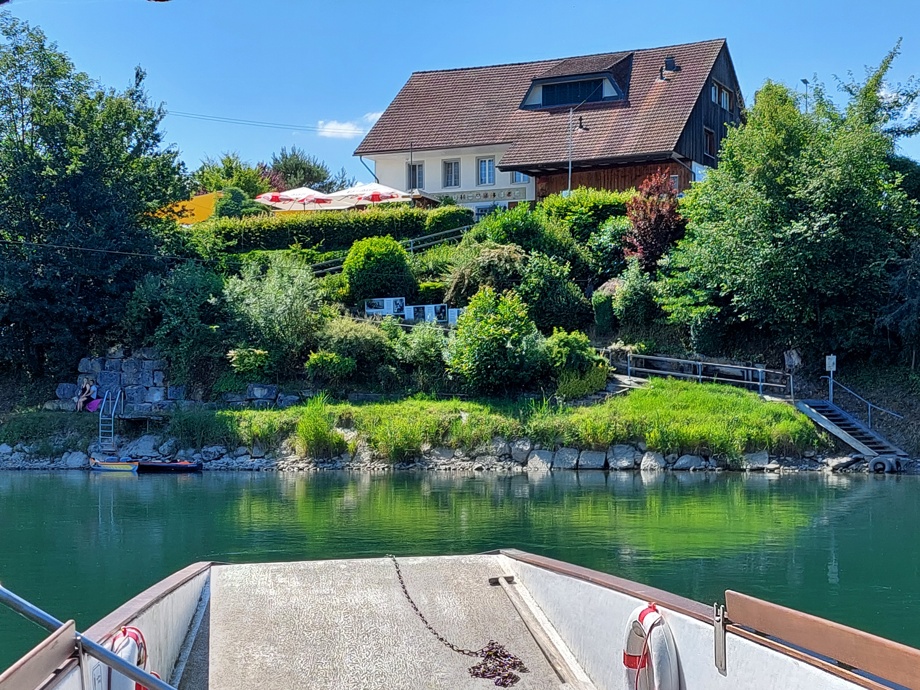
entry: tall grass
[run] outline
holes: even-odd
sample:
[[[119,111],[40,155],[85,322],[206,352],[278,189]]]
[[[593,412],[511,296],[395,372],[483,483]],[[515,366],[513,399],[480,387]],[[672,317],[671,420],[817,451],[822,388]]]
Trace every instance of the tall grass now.
[[[304,406],[297,408],[299,413],[293,438],[295,451],[301,456],[322,459],[331,458],[344,452],[348,448],[344,437],[334,430],[336,415],[325,394],[310,399]]]

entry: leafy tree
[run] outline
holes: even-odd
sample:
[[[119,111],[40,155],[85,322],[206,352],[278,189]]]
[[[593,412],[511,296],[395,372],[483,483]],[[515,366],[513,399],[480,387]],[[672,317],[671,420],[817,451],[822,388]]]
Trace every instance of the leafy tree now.
[[[673,244],[683,237],[686,223],[677,210],[678,204],[677,191],[672,184],[667,170],[663,172],[659,170],[642,182],[637,193],[626,204],[630,227],[623,237],[626,256],[636,256],[642,269],[649,273],[655,271],[659,261]]]
[[[514,244],[503,245],[488,241],[467,246],[459,254],[459,259],[450,274],[445,299],[448,303],[461,306],[466,304],[483,286],[489,286],[499,292],[503,292],[518,285],[524,275],[526,256],[521,248]]]
[[[410,267],[409,256],[404,247],[390,236],[361,239],[353,244],[343,264],[343,273],[347,281],[350,298],[358,304],[367,299],[392,296],[399,297],[411,297],[417,292],[418,285]]]
[[[264,205],[247,198],[244,192],[237,188],[231,187],[223,190],[221,198],[215,203],[214,217],[221,218],[227,217],[240,218],[247,216],[265,214],[268,208]]]
[[[243,161],[237,152],[226,152],[217,160],[208,157],[203,160],[201,165],[192,176],[193,183],[200,192],[219,192],[229,188],[238,188],[250,199],[270,190],[271,186],[265,166],[261,165],[253,166]]]
[[[271,186],[278,191],[302,187],[310,187],[326,194],[355,185],[355,179],[348,176],[344,168],[333,174],[325,163],[296,146],[292,146],[290,150],[284,147],[277,154],[273,154],[268,173]]]
[[[557,327],[574,330],[584,327],[590,322],[592,313],[590,304],[581,289],[569,279],[570,268],[567,263],[562,263],[543,254],[533,253],[527,263],[518,293],[527,304],[531,317],[542,332],[550,332]]]
[[[592,233],[587,242],[587,248],[592,266],[598,279],[602,282],[619,274],[625,268],[624,255],[624,237],[631,228],[631,224],[628,216],[614,216],[605,221],[596,232]]]
[[[343,316],[329,321],[319,335],[319,341],[323,349],[355,362],[353,374],[359,381],[368,382],[378,377],[380,368],[390,363],[393,356],[393,345],[385,332],[374,324],[359,321]]]
[[[448,345],[446,360],[448,370],[473,390],[484,393],[500,393],[524,388],[541,378],[546,370],[546,354],[545,341],[529,316],[527,308],[523,301],[512,291],[501,294],[489,287],[484,287],[474,297],[458,321],[456,330]]]
[[[878,322],[879,326],[897,334],[910,353],[911,369],[917,368],[917,350],[920,345],[920,242],[915,242],[908,257],[901,259],[897,262],[897,268],[892,277],[891,292],[891,300],[881,311]]]
[[[444,388],[445,368],[444,354],[447,344],[447,338],[443,329],[435,324],[424,323],[415,326],[405,333],[398,327],[399,333],[394,345],[397,359],[406,368],[413,388],[419,391],[434,393]]]
[[[807,349],[852,351],[867,347],[879,308],[886,300],[888,283],[885,266],[914,223],[911,208],[888,163],[894,141],[886,131],[890,114],[880,103],[878,92],[893,53],[840,111],[818,88],[814,112],[802,114],[795,94],[788,88],[768,81],[759,93],[745,125],[731,130],[724,141],[719,167],[691,189],[681,209],[690,222],[687,237],[672,254],[663,288],[663,303],[674,321],[698,333],[714,322],[767,339],[774,348],[802,347]]]
[[[637,257],[631,257],[627,262],[627,267],[616,282],[616,288],[612,298],[612,309],[619,325],[621,337],[628,340],[640,339],[646,335],[653,324],[658,314],[658,307],[655,300],[654,286],[648,275],[643,271]]]
[[[174,226],[174,220],[155,212],[188,196],[184,173],[176,150],[163,146],[160,125],[165,112],[149,102],[143,87],[144,73],[138,69],[131,85],[124,91],[107,90],[80,71],[38,30],[4,13],[0,19],[0,219],[0,366],[15,367],[34,376],[71,372],[76,360],[92,348],[104,346],[121,323],[127,301],[140,275],[167,268],[155,259],[163,233]]]
[[[898,173],[902,176],[901,187],[908,196],[910,198],[920,203],[920,162],[905,156],[894,155],[889,158],[889,164],[894,172]]]

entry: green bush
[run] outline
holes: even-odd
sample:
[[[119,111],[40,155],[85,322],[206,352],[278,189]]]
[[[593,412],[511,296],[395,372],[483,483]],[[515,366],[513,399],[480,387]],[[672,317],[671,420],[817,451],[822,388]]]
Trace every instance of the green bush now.
[[[329,321],[319,336],[319,341],[324,349],[341,357],[353,360],[355,364],[352,380],[365,381],[373,380],[379,366],[391,361],[393,353],[393,345],[385,332],[371,323],[358,321],[345,317],[340,317]]]
[[[531,317],[543,333],[548,332],[557,327],[574,330],[587,326],[591,319],[591,307],[581,289],[569,279],[570,268],[568,263],[564,263],[539,253],[533,253],[527,263],[518,292],[528,306]]]
[[[253,348],[238,348],[229,351],[227,355],[234,373],[243,378],[261,378],[266,374],[271,364],[269,351]]]
[[[325,301],[333,303],[344,303],[348,301],[348,284],[347,279],[342,272],[327,274],[319,279],[321,288],[321,292]]]
[[[558,376],[563,372],[572,372],[583,374],[593,367],[603,363],[603,359],[594,349],[587,335],[581,332],[569,332],[556,328],[553,333],[546,341],[546,346],[549,365]]]
[[[412,271],[418,282],[437,281],[443,280],[449,275],[458,253],[457,247],[447,244],[441,244],[411,255],[410,264]]]
[[[419,284],[417,294],[417,302],[420,304],[439,304],[444,303],[447,286],[444,282],[439,282],[427,281]]]
[[[399,337],[395,346],[397,359],[407,370],[412,386],[415,390],[427,392],[437,392],[443,388],[446,376],[444,354],[447,344],[447,339],[443,329],[434,324],[427,323],[418,325]]]
[[[339,386],[353,374],[356,368],[356,361],[352,358],[324,350],[321,350],[310,354],[305,365],[306,370],[312,385],[321,386]]]
[[[590,235],[586,245],[592,265],[601,281],[620,274],[625,267],[623,244],[623,236],[631,229],[631,224],[627,216],[616,216],[605,221],[599,229]]]
[[[635,190],[613,191],[588,188],[576,188],[567,198],[559,194],[549,196],[541,201],[537,208],[537,214],[548,221],[561,223],[579,242],[586,242],[591,235],[598,231],[609,218],[626,215],[626,204],[635,194]]]
[[[221,197],[216,202],[213,217],[218,218],[241,218],[245,216],[255,216],[269,213],[267,207],[248,198],[243,190],[234,187],[230,187],[223,190]]]
[[[613,310],[613,294],[604,287],[608,284],[603,285],[592,296],[592,305],[594,312],[594,322],[597,336],[608,336],[612,334],[615,323],[615,316]]]
[[[436,208],[428,212],[425,222],[425,234],[428,235],[446,231],[465,226],[473,225],[474,219],[474,214],[472,210],[464,207],[447,205]]]
[[[656,303],[654,287],[648,275],[644,273],[638,261],[634,258],[630,258],[627,263],[627,267],[620,278],[620,283],[613,296],[613,311],[619,324],[622,336],[630,338],[644,337],[652,327],[658,315],[658,307]]]
[[[489,287],[484,287],[474,296],[465,312],[460,316],[455,333],[448,346],[447,359],[448,370],[473,390],[489,393],[495,393],[524,388],[541,378],[546,368],[545,342],[528,314],[527,307],[517,295],[511,292],[500,295]]]
[[[366,299],[393,296],[413,297],[419,287],[409,267],[409,256],[403,247],[391,237],[371,237],[357,241],[350,249],[343,265],[343,273],[348,285],[350,299],[355,303],[360,304]]]
[[[460,248],[455,266],[449,278],[445,298],[450,305],[463,306],[483,287],[488,286],[499,292],[514,288],[519,284],[524,274],[526,257],[521,248],[514,244],[503,245],[488,241],[481,244],[469,244]]]
[[[609,374],[609,367],[605,364],[597,364],[582,372],[571,370],[563,371],[558,378],[556,393],[558,399],[566,401],[576,400],[604,389],[606,387]]]
[[[335,414],[324,394],[312,398],[300,409],[301,415],[297,422],[294,437],[294,446],[297,453],[302,456],[318,459],[325,459],[334,457],[344,452],[347,448],[347,444],[344,438],[334,430]]]

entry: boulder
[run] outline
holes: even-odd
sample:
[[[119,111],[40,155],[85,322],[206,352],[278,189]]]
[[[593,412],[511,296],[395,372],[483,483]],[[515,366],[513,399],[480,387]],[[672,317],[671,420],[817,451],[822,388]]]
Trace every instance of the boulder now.
[[[513,441],[509,444],[510,453],[513,461],[516,463],[523,465],[527,463],[528,456],[533,448],[533,442],[528,438],[521,438]]]
[[[847,456],[843,456],[841,457],[830,457],[825,459],[825,465],[832,471],[837,471],[848,468],[862,461],[862,456],[857,457]]]
[[[550,451],[546,450],[534,450],[529,454],[526,465],[529,471],[544,472],[551,470],[553,466],[553,458],[554,454]]]
[[[161,371],[166,369],[166,362],[162,360],[156,359],[151,360],[143,360],[141,363],[141,371],[148,371],[152,372],[157,371]]]
[[[254,384],[256,383],[247,385],[246,399],[251,400],[273,400],[277,398],[278,392],[278,386],[270,384]]]
[[[140,370],[140,364],[138,360],[134,358],[127,358],[122,360],[121,371],[125,374],[137,374]]]
[[[158,401],[159,402],[152,403],[153,409],[155,411],[170,411],[174,410],[177,406],[177,401],[168,400]]]
[[[664,457],[661,453],[648,451],[644,453],[640,462],[640,470],[644,472],[653,472],[662,471],[667,468],[667,463]]]
[[[156,457],[160,455],[158,448],[160,444],[160,438],[152,434],[147,434],[128,444],[121,451],[122,456],[137,458]]]
[[[221,397],[224,402],[232,404],[245,402],[245,398],[242,394],[238,393],[224,393]]]
[[[89,358],[81,358],[78,364],[78,372],[84,374],[88,374],[93,373],[92,364],[92,360]]]
[[[107,358],[105,361],[104,370],[112,372],[121,372],[122,360],[120,359],[111,359]]]
[[[706,460],[698,455],[681,455],[674,464],[672,469],[677,471],[698,470],[705,468],[708,464]]]
[[[58,400],[69,400],[77,396],[79,388],[74,383],[59,383],[56,388],[56,396]]]
[[[200,454],[204,462],[210,462],[221,457],[227,453],[227,449],[222,446],[216,445],[202,448]]]
[[[89,458],[87,454],[80,451],[75,451],[70,453],[66,453],[62,458],[62,462],[66,467],[76,469],[88,466],[89,462]]]
[[[76,403],[71,399],[67,400],[56,400],[45,402],[42,409],[50,411],[71,412],[76,411]]]
[[[585,450],[580,453],[578,461],[578,470],[604,470],[607,460],[605,451],[598,451]]]
[[[166,397],[166,389],[162,387],[149,387],[146,392],[145,402],[154,403],[160,403],[164,401]]]
[[[487,447],[488,453],[500,457],[510,457],[511,451],[509,443],[502,438],[498,437],[494,437],[491,442]]]
[[[607,456],[609,466],[611,470],[626,470],[635,468],[639,459],[639,454],[633,446],[622,444],[617,444],[608,449]]]
[[[112,391],[121,387],[121,372],[105,371],[98,372],[97,381],[99,388],[105,391]]]
[[[135,386],[133,385],[124,387],[124,396],[126,403],[135,404],[145,402],[146,389],[141,386]]]
[[[153,387],[153,372],[151,371],[142,370],[136,373],[138,384],[145,387]]]
[[[153,372],[153,385],[156,386],[161,387],[165,385],[165,371],[158,370]]]
[[[167,398],[170,400],[184,400],[186,396],[186,386],[169,386],[167,389]]]
[[[175,454],[178,448],[178,441],[174,438],[170,438],[158,447],[158,451],[161,455],[168,456],[176,455]]]
[[[251,455],[252,458],[258,458],[260,459],[265,457],[266,453],[265,449],[259,443],[255,443],[252,448]]]
[[[277,407],[284,409],[296,405],[300,401],[300,397],[296,395],[279,394],[276,403]]]
[[[125,356],[125,348],[119,344],[108,349],[106,354],[107,358],[112,359],[123,359]]]
[[[0,455],[11,455],[13,452],[13,448],[4,442],[3,444],[0,444]]]
[[[744,454],[741,464],[741,468],[746,471],[760,471],[765,470],[770,463],[770,458],[769,453],[765,450]]]
[[[427,459],[432,463],[437,465],[441,465],[449,463],[455,458],[455,450],[447,447],[434,447],[429,449],[426,455]]]
[[[566,469],[571,470],[576,469],[580,453],[577,449],[571,448],[561,448],[556,453],[553,460],[552,469]]]
[[[104,370],[105,364],[105,358],[94,358],[90,360],[90,373],[98,374]]]

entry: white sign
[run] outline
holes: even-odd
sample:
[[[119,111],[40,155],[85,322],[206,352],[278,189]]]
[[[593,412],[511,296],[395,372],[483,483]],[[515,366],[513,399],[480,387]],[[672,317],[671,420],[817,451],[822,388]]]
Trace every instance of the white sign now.
[[[836,365],[837,359],[835,355],[830,355],[826,357],[826,371],[831,372],[836,372]]]

